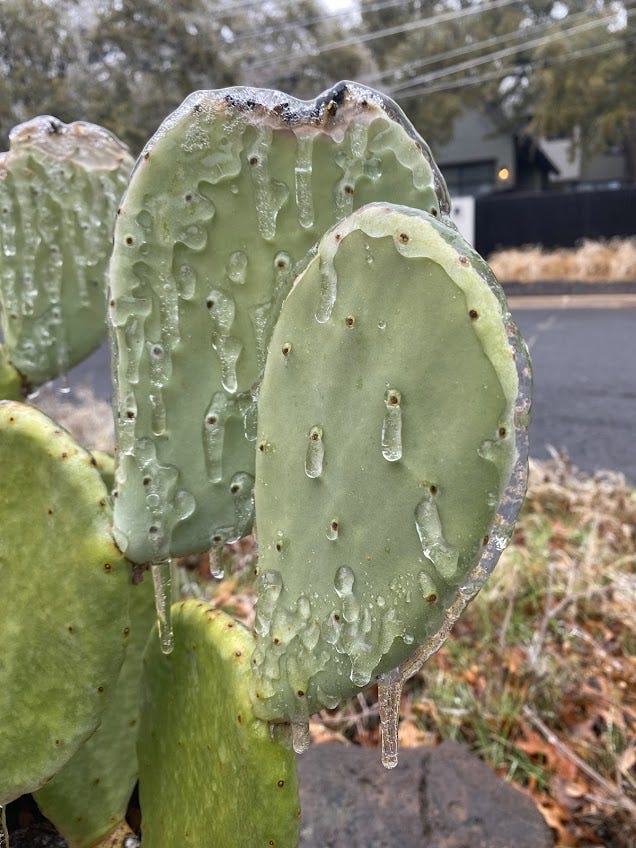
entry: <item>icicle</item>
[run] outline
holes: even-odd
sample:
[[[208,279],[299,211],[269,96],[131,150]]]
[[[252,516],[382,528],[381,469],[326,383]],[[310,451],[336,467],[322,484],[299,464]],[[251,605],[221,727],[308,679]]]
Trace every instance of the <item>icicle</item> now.
[[[378,693],[381,730],[382,763],[385,768],[391,769],[398,765],[398,729],[401,693],[404,678],[399,668],[380,676],[378,683]]]
[[[174,646],[174,640],[171,619],[171,581],[172,559],[167,559],[150,565],[153,579],[159,636],[161,649],[164,654],[170,654]]]
[[[305,460],[305,474],[310,478],[318,478],[322,475],[323,469],[324,453],[323,432],[320,426],[313,426],[309,433],[309,436]]]
[[[223,580],[225,576],[224,568],[220,561],[220,549],[216,547],[209,549],[208,558],[210,574],[213,579],[219,580]]]
[[[308,748],[310,744],[310,739],[309,724],[306,722],[293,722],[291,726],[292,728],[292,742],[293,750],[298,754],[304,753]]]

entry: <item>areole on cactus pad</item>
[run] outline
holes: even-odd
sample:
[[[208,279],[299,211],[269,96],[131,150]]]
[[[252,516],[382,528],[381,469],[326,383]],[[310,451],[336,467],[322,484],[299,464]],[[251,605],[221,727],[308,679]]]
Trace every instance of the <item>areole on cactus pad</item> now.
[[[110,276],[109,320],[112,330],[119,452],[116,484],[115,537],[123,552],[133,561],[144,562],[201,551],[249,533],[252,526],[257,383],[264,367],[268,344],[282,302],[324,231],[359,206],[375,200],[407,204],[441,217],[450,210],[445,186],[427,147],[396,105],[371,89],[352,83],[341,83],[310,102],[298,101],[279,92],[245,88],[193,93],[162,125],[139,159],[118,217]]]
[[[437,649],[468,600],[478,591],[506,543],[525,490],[530,369],[526,350],[511,321],[500,288],[484,262],[454,230],[423,211],[373,203],[352,214],[327,233],[284,304],[273,335],[260,393],[255,495],[259,548],[256,629],[259,637],[253,659],[255,708],[260,717],[300,724],[321,707],[330,707],[379,678],[385,729],[385,764],[392,765],[390,728],[402,679]]]

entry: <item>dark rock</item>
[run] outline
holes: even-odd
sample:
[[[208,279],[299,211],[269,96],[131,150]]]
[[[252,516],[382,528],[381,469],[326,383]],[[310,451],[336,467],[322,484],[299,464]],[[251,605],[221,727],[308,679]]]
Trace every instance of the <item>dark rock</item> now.
[[[432,750],[424,765],[420,794],[424,835],[427,848],[551,848],[554,844],[552,833],[531,800],[495,775],[486,764],[457,743],[447,742]]]
[[[553,848],[554,842],[550,831],[531,800],[497,777],[483,762],[456,743],[446,743],[435,749],[409,749],[401,751],[398,768],[388,772],[381,766],[378,751],[352,746],[316,745],[298,759],[302,814],[300,848],[453,848]]]
[[[401,751],[399,767],[389,772],[381,766],[379,751],[353,746],[324,744],[312,747],[298,759],[302,817],[300,848],[407,848],[423,845],[418,787],[421,780],[422,750],[414,749]]]

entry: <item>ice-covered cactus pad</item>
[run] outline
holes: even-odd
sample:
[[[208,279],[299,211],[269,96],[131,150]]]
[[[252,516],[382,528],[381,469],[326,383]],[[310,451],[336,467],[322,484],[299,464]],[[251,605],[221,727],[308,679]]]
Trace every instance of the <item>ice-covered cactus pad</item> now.
[[[130,566],[117,550],[111,536],[112,517],[106,488],[90,455],[63,430],[38,410],[19,403],[0,401],[0,602],[0,804],[40,787],[58,771],[97,726],[119,673],[130,631],[129,612]]]
[[[143,844],[157,848],[199,848],[204,845],[235,848],[295,848],[298,839],[300,814],[294,753],[271,737],[269,724],[254,717],[250,701],[250,660],[255,637],[229,616],[201,601],[186,601],[173,606],[172,617],[175,634],[175,649],[169,656],[162,655],[157,637],[149,639],[144,664],[139,752]]]
[[[29,385],[37,385],[65,372],[94,349],[105,336],[105,271],[112,247],[112,233],[116,210],[134,163],[126,147],[104,128],[81,121],[66,125],[51,116],[41,116],[15,127],[10,134],[10,150],[0,156],[0,315],[7,356]]]
[[[110,305],[117,401],[118,463],[115,538],[128,557],[139,562],[198,551],[247,533],[252,527],[256,388],[265,360],[268,342],[282,302],[320,237],[338,220],[363,204],[379,199],[410,205],[441,217],[450,211],[446,188],[427,147],[397,107],[373,90],[351,83],[341,83],[310,102],[301,102],[275,91],[241,88],[194,93],[164,123],[139,158],[118,218],[110,277]]]
[[[505,543],[524,489],[529,368],[523,344],[517,339],[499,288],[484,262],[452,229],[426,213],[374,203],[352,214],[329,232],[283,306],[273,337],[260,393],[255,493],[259,551],[254,693],[257,714],[267,718],[300,722],[319,707],[330,706],[408,660],[418,649],[430,653],[435,641],[482,583]]]
[[[144,582],[129,587],[130,607],[130,629],[124,661],[97,729],[46,786],[34,793],[34,797],[41,810],[65,838],[70,848],[91,848],[121,826],[138,775],[136,745],[139,725],[141,672],[143,653],[155,620],[155,606],[150,575],[146,574]],[[123,841],[112,843],[121,846]]]

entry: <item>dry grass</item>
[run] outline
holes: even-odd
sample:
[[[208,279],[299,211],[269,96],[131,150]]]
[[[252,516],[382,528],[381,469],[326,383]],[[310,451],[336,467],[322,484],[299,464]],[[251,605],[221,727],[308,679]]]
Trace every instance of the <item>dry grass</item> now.
[[[547,251],[535,246],[504,250],[494,253],[488,261],[498,279],[503,282],[561,281],[568,280],[587,282],[610,281],[636,281],[636,238],[626,239],[615,238],[605,242],[584,241],[578,248]]]
[[[69,394],[61,394],[58,389],[49,385],[43,387],[30,401],[71,433],[80,444],[90,450],[101,450],[112,454],[114,450],[114,424],[111,406],[106,402],[96,398],[91,388],[83,385],[73,389]]]

